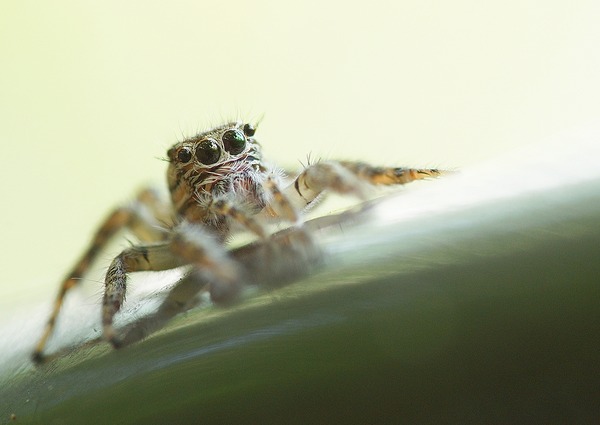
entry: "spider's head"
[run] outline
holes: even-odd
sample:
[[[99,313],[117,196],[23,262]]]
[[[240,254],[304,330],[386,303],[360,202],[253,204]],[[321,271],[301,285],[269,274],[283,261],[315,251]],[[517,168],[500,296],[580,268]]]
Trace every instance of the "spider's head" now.
[[[254,139],[255,127],[250,124],[239,122],[232,122],[203,132],[176,144],[168,150],[169,175],[178,179],[182,178],[191,182],[194,186],[200,183],[204,184],[220,180],[231,174],[259,168],[261,159],[260,144]]]

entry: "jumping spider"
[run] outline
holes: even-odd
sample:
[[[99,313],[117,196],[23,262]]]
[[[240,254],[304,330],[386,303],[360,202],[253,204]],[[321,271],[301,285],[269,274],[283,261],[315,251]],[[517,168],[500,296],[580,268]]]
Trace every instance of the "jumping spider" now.
[[[263,161],[260,144],[255,138],[255,127],[249,123],[232,122],[209,130],[177,143],[168,150],[168,167],[167,176],[171,202],[166,204],[151,190],[142,190],[132,204],[115,209],[102,224],[87,249],[62,283],[47,324],[33,354],[34,361],[42,362],[45,345],[53,330],[66,293],[80,281],[100,252],[119,230],[127,227],[142,243],[126,249],[114,258],[106,273],[102,310],[103,337],[117,347],[121,344],[113,326],[113,318],[120,309],[125,298],[128,274],[139,271],[160,271],[191,264],[203,272],[213,302],[225,301],[235,296],[244,280],[244,269],[227,250],[226,244],[237,226],[256,235],[259,240],[268,241],[270,237],[266,224],[269,220],[284,221],[302,227],[300,212],[305,211],[326,190],[365,198],[371,185],[397,185],[441,174],[437,169],[388,168],[371,166],[361,162],[326,161],[309,164],[296,177],[289,179],[287,173]]]

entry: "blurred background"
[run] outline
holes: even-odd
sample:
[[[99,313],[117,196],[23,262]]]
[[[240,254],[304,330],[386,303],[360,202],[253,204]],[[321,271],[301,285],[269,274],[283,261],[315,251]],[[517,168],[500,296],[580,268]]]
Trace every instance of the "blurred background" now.
[[[45,301],[54,296],[59,281],[78,256],[104,214],[148,183],[163,187],[166,164],[160,160],[170,145],[197,131],[229,119],[261,120],[258,135],[270,160],[293,168],[308,157],[359,159],[384,164],[465,168],[515,148],[581,126],[596,125],[600,111],[600,4],[596,1],[522,1],[482,2],[467,0],[440,2],[419,0],[352,2],[320,0],[278,2],[273,0],[219,1],[122,2],[5,0],[0,7],[0,180],[2,185],[1,234],[3,246],[0,267],[5,275],[0,286],[1,320],[25,303]]]

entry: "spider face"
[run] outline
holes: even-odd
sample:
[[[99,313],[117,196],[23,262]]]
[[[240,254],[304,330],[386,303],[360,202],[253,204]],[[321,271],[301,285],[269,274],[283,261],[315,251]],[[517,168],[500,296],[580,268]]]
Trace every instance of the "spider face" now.
[[[260,146],[254,138],[255,130],[253,126],[239,122],[233,122],[196,135],[176,144],[168,150],[169,167],[168,176],[171,192],[176,185],[187,182],[189,187],[198,190],[204,185],[211,184],[227,179],[231,179],[238,175],[259,171],[262,157],[260,150]]]
[[[255,129],[252,125],[239,122],[232,122],[198,134],[176,144],[168,151],[169,164],[168,175],[169,189],[176,212],[190,221],[213,222],[215,217],[208,211],[209,205],[217,199],[224,196],[230,199],[237,198],[235,202],[250,203],[253,209],[263,209],[265,202],[262,185],[265,178],[260,146],[254,138]]]

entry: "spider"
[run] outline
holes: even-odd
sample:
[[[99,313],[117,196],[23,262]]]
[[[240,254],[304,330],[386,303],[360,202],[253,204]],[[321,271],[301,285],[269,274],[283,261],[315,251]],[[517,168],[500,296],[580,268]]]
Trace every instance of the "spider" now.
[[[442,174],[441,170],[392,167],[376,167],[360,162],[336,161],[321,161],[308,165],[292,179],[286,172],[264,161],[259,143],[255,137],[256,125],[235,121],[213,128],[175,144],[167,152],[168,169],[167,174],[170,203],[164,201],[151,189],[143,189],[130,204],[116,208],[100,226],[87,249],[62,282],[47,323],[32,355],[34,362],[43,362],[45,345],[53,331],[66,294],[79,283],[101,251],[120,230],[128,228],[142,243],[129,247],[116,256],[106,272],[102,309],[103,338],[117,348],[123,343],[113,326],[113,319],[125,300],[128,274],[140,271],[161,271],[191,264],[206,282],[205,288],[214,302],[225,302],[235,297],[246,277],[244,264],[227,248],[232,235],[241,230],[249,231],[260,241],[267,242],[273,238],[268,229],[269,222],[282,222],[289,227],[303,228],[302,213],[311,208],[325,191],[330,191],[365,198],[373,185],[396,185]]]

